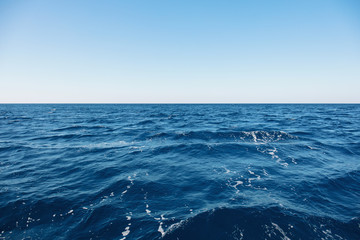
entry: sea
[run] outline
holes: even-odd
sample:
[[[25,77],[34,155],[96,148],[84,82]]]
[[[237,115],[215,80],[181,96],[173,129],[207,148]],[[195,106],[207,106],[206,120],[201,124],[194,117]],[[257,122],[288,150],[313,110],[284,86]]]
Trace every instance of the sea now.
[[[144,239],[204,240],[251,239],[360,239],[360,105],[354,104],[0,104],[0,239],[115,239],[119,240]]]

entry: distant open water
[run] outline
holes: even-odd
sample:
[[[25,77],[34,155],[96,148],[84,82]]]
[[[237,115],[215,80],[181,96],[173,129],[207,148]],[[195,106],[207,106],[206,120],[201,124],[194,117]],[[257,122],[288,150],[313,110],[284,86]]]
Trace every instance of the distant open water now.
[[[360,105],[151,105],[0,105],[0,239],[207,239],[360,239]]]

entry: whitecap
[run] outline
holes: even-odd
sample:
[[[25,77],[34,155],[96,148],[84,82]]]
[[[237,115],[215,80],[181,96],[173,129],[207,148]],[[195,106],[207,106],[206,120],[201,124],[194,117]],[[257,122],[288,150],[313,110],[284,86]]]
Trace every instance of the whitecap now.
[[[284,240],[290,240],[290,238],[288,238],[282,228],[281,228],[275,223],[271,223],[275,228],[277,230],[282,234]]]

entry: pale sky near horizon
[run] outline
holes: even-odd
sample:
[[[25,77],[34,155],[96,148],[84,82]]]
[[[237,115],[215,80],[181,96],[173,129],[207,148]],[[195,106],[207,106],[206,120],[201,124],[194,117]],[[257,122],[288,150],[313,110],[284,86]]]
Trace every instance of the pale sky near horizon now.
[[[360,0],[336,0],[269,1],[265,0],[241,1],[162,1],[50,1],[2,0],[0,6],[0,103],[186,103],[360,103]]]

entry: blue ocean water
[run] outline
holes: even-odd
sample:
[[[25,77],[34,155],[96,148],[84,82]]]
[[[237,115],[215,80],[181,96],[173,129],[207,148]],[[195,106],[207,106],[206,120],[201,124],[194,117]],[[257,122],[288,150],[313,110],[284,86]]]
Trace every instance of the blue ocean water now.
[[[282,104],[268,105],[256,104],[162,105],[150,104],[146,105],[36,104],[30,105],[2,104],[0,111],[0,239],[208,239],[360,239],[360,105],[288,105]]]

